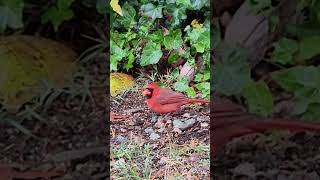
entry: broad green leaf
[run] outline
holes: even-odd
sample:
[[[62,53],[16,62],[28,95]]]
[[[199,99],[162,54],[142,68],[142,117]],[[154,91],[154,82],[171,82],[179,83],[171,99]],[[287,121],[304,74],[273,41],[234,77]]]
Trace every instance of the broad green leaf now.
[[[160,44],[157,44],[151,41],[148,43],[147,43],[143,50],[140,62],[141,67],[142,66],[147,66],[145,65],[155,64],[159,61],[163,54],[161,50],[161,48]]]
[[[181,5],[187,7],[191,6],[191,4],[190,0],[176,0],[176,4],[179,5]]]
[[[300,57],[306,60],[311,58],[315,56],[320,54],[320,45],[319,47],[320,41],[320,36],[310,36],[312,37],[307,37],[302,39],[299,45],[300,45],[300,49],[299,53]]]
[[[162,7],[158,6],[159,7],[154,6],[152,3],[148,3],[148,4],[143,5],[142,4],[141,9],[144,15],[151,17],[152,19],[161,18],[163,17],[162,12]]]
[[[124,27],[129,29],[135,26],[137,22],[136,23],[135,16],[136,18],[136,13],[135,8],[128,4],[124,4],[126,5],[123,5],[122,9],[123,15],[122,17],[118,17],[117,19]]]
[[[23,27],[22,14],[23,16],[24,1],[22,0],[17,0],[3,1],[4,0],[0,1],[0,33],[4,32],[5,31],[7,27],[9,27],[13,29],[18,29]]]
[[[272,73],[272,79],[284,89],[290,92],[294,92],[300,89],[306,89],[304,88],[315,89],[320,89],[320,72],[319,67],[309,66],[297,66],[292,68],[286,69]]]
[[[307,111],[303,114],[302,119],[309,121],[315,121],[319,122],[320,112],[320,103],[313,103],[309,105]]]
[[[311,117],[314,110],[310,110],[312,104],[316,103],[320,103],[320,68],[312,66],[307,67],[303,66],[299,66],[291,68],[287,69],[273,73],[272,76],[273,80],[278,84],[285,90],[294,94],[296,103],[293,112],[294,115],[298,115],[304,113],[308,113],[302,116]]]
[[[164,36],[163,44],[164,44],[166,49],[179,49],[177,48],[181,47],[183,41],[182,40],[182,34],[180,29],[176,29],[178,30],[170,30],[168,35],[166,36]]]
[[[131,50],[128,54],[128,61],[125,66],[125,67],[127,71],[133,67],[133,64],[135,60],[135,58],[133,54],[133,50]]]
[[[174,84],[174,89],[177,91],[182,92],[186,92],[189,86],[188,85],[188,81],[186,77],[184,77],[180,79],[175,83]]]
[[[148,35],[148,39],[149,39],[158,44],[162,44],[163,42],[163,35],[162,30],[158,30],[156,31],[155,31],[151,34]]]
[[[111,52],[110,59],[110,70],[112,71],[116,71],[118,69],[117,66],[120,61],[125,57],[126,53],[123,49],[118,46],[115,42],[111,41],[110,42],[110,47],[111,51],[109,52]]]
[[[247,101],[248,106],[251,113],[254,113],[266,117],[272,114],[273,110],[273,100],[272,95],[267,85],[264,81],[261,81],[257,82],[251,81],[246,88],[244,88],[243,94]]]
[[[246,87],[249,82],[250,78],[250,68],[247,62],[247,56],[245,50],[240,48],[229,48],[225,50],[223,59],[214,65],[213,72],[213,78],[212,82],[214,87],[216,91],[220,93],[228,96],[237,94],[241,93],[244,88]]]
[[[196,48],[196,51],[202,53],[206,50],[204,49],[209,49],[210,47],[210,34],[209,29],[205,28],[199,28],[201,29],[195,28],[187,29],[188,37],[190,40],[191,45]]]
[[[179,54],[175,51],[173,51],[172,53],[171,51],[170,57],[169,55],[168,61],[170,64],[175,63],[178,58],[179,58]]]
[[[194,98],[196,96],[196,92],[193,87],[188,87],[186,90],[187,96],[191,98]]]
[[[56,5],[51,7],[47,10],[45,12],[42,16],[41,18],[42,23],[44,23],[51,22],[55,30],[56,31],[57,31],[60,25],[65,21],[67,21],[73,18],[74,14],[72,10],[70,8],[71,5],[74,0],[58,0]]]
[[[195,10],[200,10],[202,7],[207,6],[211,3],[210,2],[209,0],[190,0],[192,9]]]
[[[203,82],[195,84],[195,87],[199,90],[201,91],[202,95],[203,98],[207,98],[210,94],[210,83],[208,82]]]
[[[33,98],[37,97],[46,90],[44,83],[45,82],[51,85],[55,88],[60,89],[65,87],[69,87],[72,82],[73,75],[77,69],[75,62],[77,56],[75,52],[63,45],[52,40],[30,36],[24,36],[9,36],[0,38],[0,99],[3,101],[0,103],[8,109],[16,110],[26,103],[31,101]]]
[[[284,65],[292,62],[293,58],[293,54],[298,51],[298,45],[295,40],[284,38],[281,39],[273,44],[273,46],[275,49],[272,54],[272,58],[271,56],[272,61],[279,63]]]
[[[184,7],[177,6],[179,7],[175,6],[170,6],[167,8],[163,10],[168,14],[172,16],[172,17],[169,22],[169,18],[168,20],[167,18],[169,26],[170,27],[174,28],[178,26],[186,19],[187,19],[186,11],[186,7],[182,6]]]
[[[176,0],[166,0],[167,5],[168,4],[172,4],[176,3]]]

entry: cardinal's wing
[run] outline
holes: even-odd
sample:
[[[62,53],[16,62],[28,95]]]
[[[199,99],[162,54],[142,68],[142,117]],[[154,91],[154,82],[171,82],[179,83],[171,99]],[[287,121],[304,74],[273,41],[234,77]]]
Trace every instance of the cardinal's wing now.
[[[182,93],[175,92],[169,89],[162,89],[160,93],[158,95],[156,99],[161,105],[172,104],[184,102],[189,99]]]

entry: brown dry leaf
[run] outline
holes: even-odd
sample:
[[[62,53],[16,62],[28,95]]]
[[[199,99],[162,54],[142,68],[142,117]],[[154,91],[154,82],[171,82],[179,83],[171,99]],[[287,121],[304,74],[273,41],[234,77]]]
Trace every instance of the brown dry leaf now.
[[[21,35],[15,35],[13,36],[4,36],[0,38],[0,99],[3,100],[2,105],[3,105],[12,112],[16,112],[21,106],[46,91],[44,84],[45,82],[54,88],[64,88],[70,86],[74,74],[78,68],[75,62],[77,55],[72,49],[62,44],[52,40],[33,36]]]
[[[146,143],[146,140],[141,136],[134,136],[133,139],[136,144],[141,147]]]
[[[195,74],[195,68],[192,66],[187,62],[188,63],[185,63],[180,71],[179,79],[185,77],[185,75],[188,79],[189,84],[193,79]]]
[[[181,55],[185,53],[185,51],[181,46],[178,50],[178,54]]]
[[[128,118],[128,116],[122,115],[116,114],[118,113],[110,112],[110,122],[116,123],[114,122],[120,122]]]
[[[53,172],[46,172],[34,171],[20,172],[15,170],[10,166],[2,164],[0,164],[0,176],[2,180],[12,180],[16,178],[27,179],[33,179],[40,178],[49,179],[53,177],[61,176],[62,174],[63,173]]]

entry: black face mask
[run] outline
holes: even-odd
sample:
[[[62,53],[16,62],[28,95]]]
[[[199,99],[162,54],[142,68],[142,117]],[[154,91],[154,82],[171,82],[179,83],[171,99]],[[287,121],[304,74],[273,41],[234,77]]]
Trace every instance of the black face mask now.
[[[145,88],[150,91],[150,94],[146,96],[147,98],[148,99],[152,98],[153,94],[153,89],[149,88]]]

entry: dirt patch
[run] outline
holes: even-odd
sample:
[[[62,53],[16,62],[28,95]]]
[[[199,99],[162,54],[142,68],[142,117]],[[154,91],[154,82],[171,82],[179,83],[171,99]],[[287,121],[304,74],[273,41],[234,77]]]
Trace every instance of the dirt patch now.
[[[41,138],[40,140],[29,137],[11,126],[0,124],[0,150],[1,164],[9,164],[21,171],[30,171],[34,170],[49,171],[58,171],[62,172],[63,176],[55,179],[96,179],[105,178],[108,176],[106,168],[106,141],[105,129],[103,124],[106,119],[106,113],[105,100],[106,102],[105,88],[93,88],[91,92],[94,100],[94,102],[88,97],[80,111],[79,106],[81,99],[74,99],[70,106],[66,106],[65,97],[61,96],[53,104],[46,114],[42,114],[46,120],[46,124],[37,120],[24,121],[22,125],[31,130],[33,134]],[[105,84],[106,80],[106,72],[104,68],[104,61],[101,61],[101,64],[97,63],[91,64],[92,74],[93,79],[91,83],[92,88],[99,84]]]

